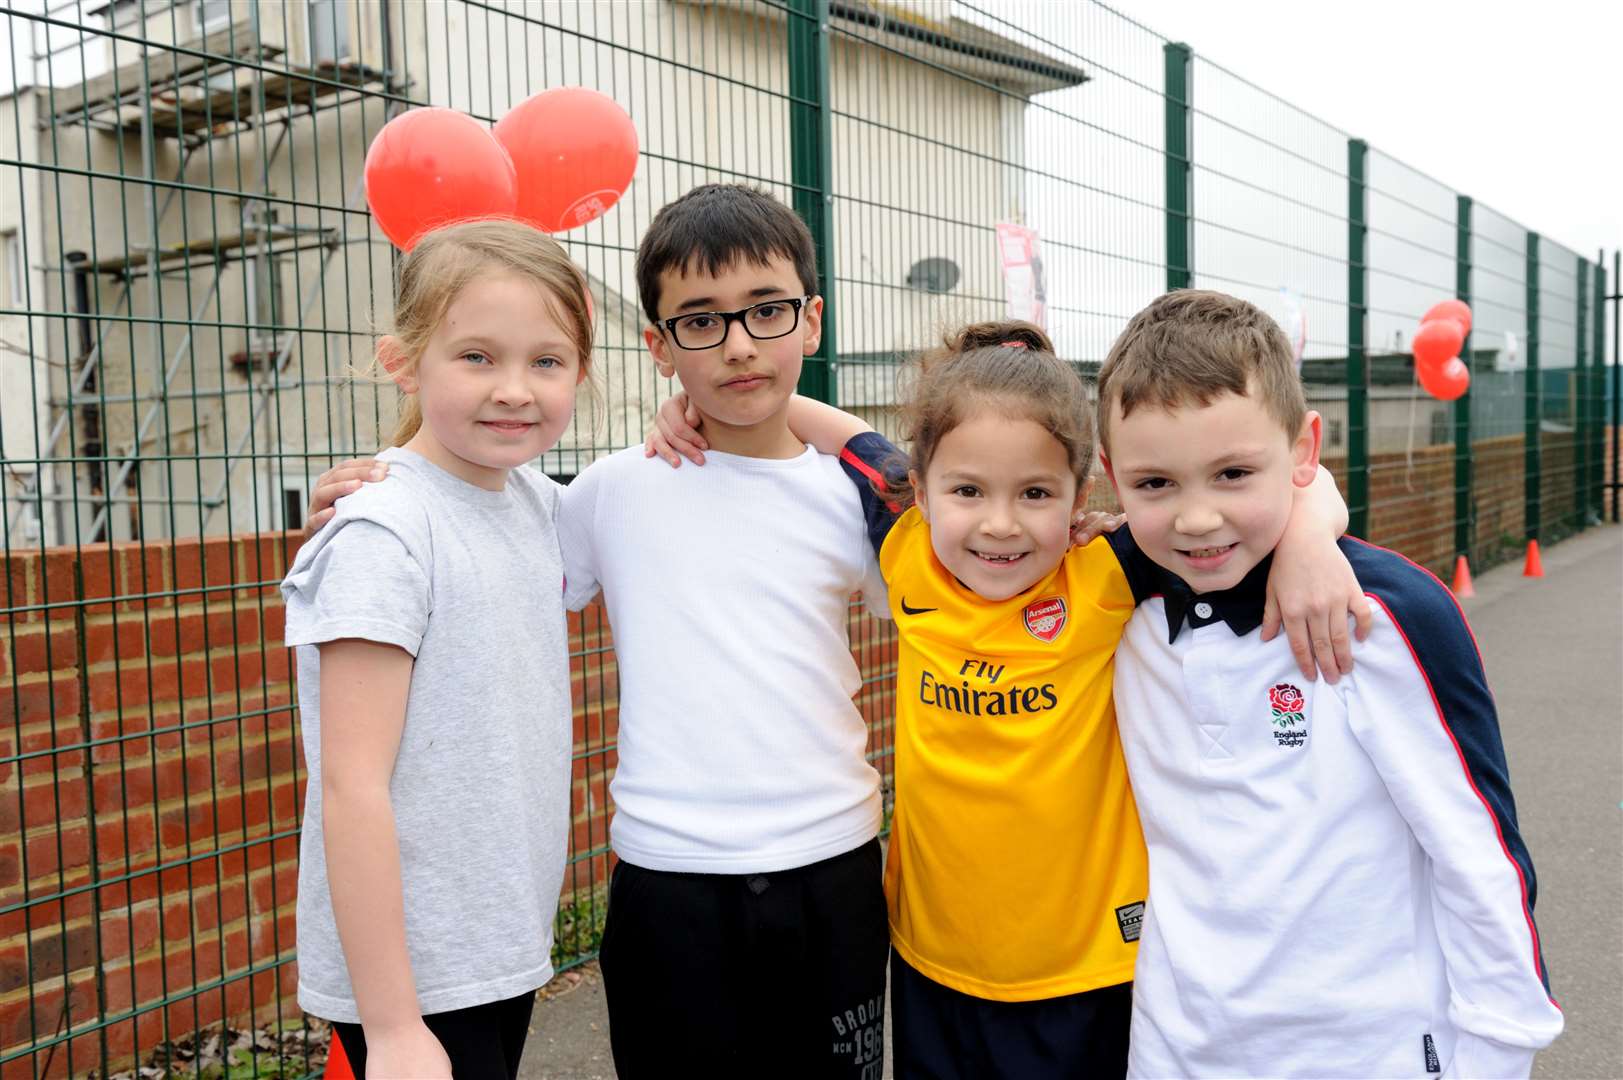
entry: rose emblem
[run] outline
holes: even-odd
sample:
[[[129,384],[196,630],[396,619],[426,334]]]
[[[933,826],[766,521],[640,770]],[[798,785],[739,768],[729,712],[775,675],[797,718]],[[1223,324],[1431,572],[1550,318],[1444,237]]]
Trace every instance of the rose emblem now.
[[[1288,714],[1301,712],[1305,702],[1304,694],[1292,684],[1280,684],[1270,688],[1269,695],[1271,708],[1276,712],[1282,714]]]

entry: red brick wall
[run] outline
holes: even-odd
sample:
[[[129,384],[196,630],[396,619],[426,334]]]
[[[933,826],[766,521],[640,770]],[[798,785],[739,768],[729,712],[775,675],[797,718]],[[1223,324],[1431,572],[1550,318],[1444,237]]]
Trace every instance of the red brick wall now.
[[[128,1060],[133,1051],[233,1015],[267,1014],[293,985],[292,952],[300,778],[287,651],[281,647],[282,609],[274,588],[296,539],[270,536],[157,545],[119,544],[18,554],[7,560],[0,630],[0,1053],[56,1041],[35,1055],[6,1064],[4,1075],[81,1073],[100,1064],[103,1039],[110,1064]],[[119,1018],[102,1032],[65,1038],[102,1018]],[[201,986],[211,987],[162,1009],[151,1004]]]
[[[1367,540],[1400,551],[1440,576],[1451,575],[1455,556],[1454,517],[1454,448],[1451,444],[1417,448],[1411,456],[1400,452],[1371,455],[1369,473],[1370,508]],[[1474,503],[1476,515],[1474,572],[1520,555],[1525,547],[1525,439],[1519,434],[1475,441],[1473,448]],[[1559,532],[1562,520],[1571,521],[1574,504],[1575,439],[1571,434],[1544,434],[1542,450],[1542,520],[1546,533]],[[1345,457],[1325,458],[1324,464],[1345,488]]]

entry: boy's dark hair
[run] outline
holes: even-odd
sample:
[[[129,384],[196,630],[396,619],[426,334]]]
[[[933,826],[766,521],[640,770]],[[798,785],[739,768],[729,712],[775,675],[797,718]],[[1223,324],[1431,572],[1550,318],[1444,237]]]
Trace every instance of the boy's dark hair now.
[[[1244,300],[1217,291],[1186,289],[1165,293],[1136,314],[1113,345],[1099,373],[1097,405],[1100,440],[1108,453],[1113,405],[1119,401],[1124,418],[1139,404],[1168,409],[1191,404],[1205,405],[1225,393],[1254,397],[1291,440],[1299,433],[1306,414],[1305,398],[1289,341],[1274,319]]]
[[[708,184],[696,188],[660,209],[637,248],[636,269],[639,298],[649,322],[658,324],[659,274],[671,269],[718,275],[741,259],[763,266],[775,255],[791,260],[807,295],[819,293],[814,242],[803,220],[792,210],[766,191],[742,184]]]

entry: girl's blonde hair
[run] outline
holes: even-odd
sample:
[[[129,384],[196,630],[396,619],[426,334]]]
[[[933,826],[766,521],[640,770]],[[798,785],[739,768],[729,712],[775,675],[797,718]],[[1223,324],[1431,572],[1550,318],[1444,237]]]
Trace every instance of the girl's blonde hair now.
[[[987,408],[1009,417],[1034,421],[1048,431],[1064,448],[1080,489],[1090,477],[1094,456],[1093,422],[1082,382],[1073,368],[1055,355],[1051,341],[1039,327],[1027,322],[1008,320],[972,324],[948,336],[941,347],[923,353],[916,362],[913,383],[901,412],[903,438],[912,443],[908,466],[922,478],[943,436]],[[912,501],[911,487],[897,481],[898,469],[887,469],[890,478],[881,494],[900,506]]]
[[[577,348],[583,374],[589,377],[593,331],[587,279],[558,243],[532,226],[505,219],[480,219],[449,225],[425,234],[400,262],[393,332],[408,368],[417,365],[427,344],[459,293],[481,274],[504,271],[531,280],[543,293]],[[415,396],[404,395],[391,445],[402,446],[421,428],[421,409]]]

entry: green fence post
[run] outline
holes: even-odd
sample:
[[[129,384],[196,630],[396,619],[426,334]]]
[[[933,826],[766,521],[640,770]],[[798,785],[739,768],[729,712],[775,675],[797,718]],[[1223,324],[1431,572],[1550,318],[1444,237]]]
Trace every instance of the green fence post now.
[[[1612,284],[1613,334],[1611,396],[1611,487],[1614,524],[1623,522],[1623,469],[1623,346],[1623,303],[1618,297],[1623,296],[1623,251],[1614,250]]]
[[[1463,555],[1474,565],[1475,511],[1473,481],[1473,449],[1471,429],[1472,394],[1469,388],[1454,402],[1455,482],[1455,546],[1457,555]],[[1456,252],[1456,297],[1468,305],[1471,301],[1472,243],[1472,199],[1460,194],[1457,199]],[[1465,364],[1475,373],[1471,334],[1467,333],[1460,352]]]
[[[1165,127],[1166,263],[1167,290],[1190,287],[1192,280],[1192,165],[1190,128],[1191,48],[1185,43],[1168,42],[1164,46],[1165,71],[1164,90]]]
[[[818,287],[823,299],[822,332],[818,352],[805,358],[798,388],[802,395],[835,404],[836,320],[834,278],[834,241],[829,43],[829,0],[788,0],[788,42],[792,195],[794,209],[806,222],[817,250]]]
[[[1348,533],[1366,538],[1369,524],[1368,392],[1369,378],[1366,351],[1368,273],[1367,258],[1367,200],[1366,177],[1368,144],[1362,139],[1349,139],[1348,144],[1348,233],[1347,332],[1348,348],[1346,374],[1347,404],[1347,497],[1349,512]]]
[[[1604,252],[1598,252],[1595,267],[1593,292],[1594,300],[1591,389],[1591,477],[1589,483],[1590,520],[1597,524],[1604,522],[1605,445],[1606,441],[1605,421],[1606,387],[1605,377],[1606,273],[1604,267]]]
[[[1539,234],[1529,231],[1526,242],[1526,327],[1527,357],[1524,380],[1525,410],[1524,435],[1524,520],[1526,537],[1530,540],[1539,540],[1541,528],[1541,447],[1540,443],[1541,393],[1539,366],[1540,316]]]
[[[1574,462],[1572,488],[1573,524],[1576,529],[1585,528],[1587,515],[1587,485],[1589,466],[1590,383],[1588,365],[1588,295],[1589,277],[1587,260],[1578,258],[1575,270],[1575,321],[1573,390],[1574,404]]]

